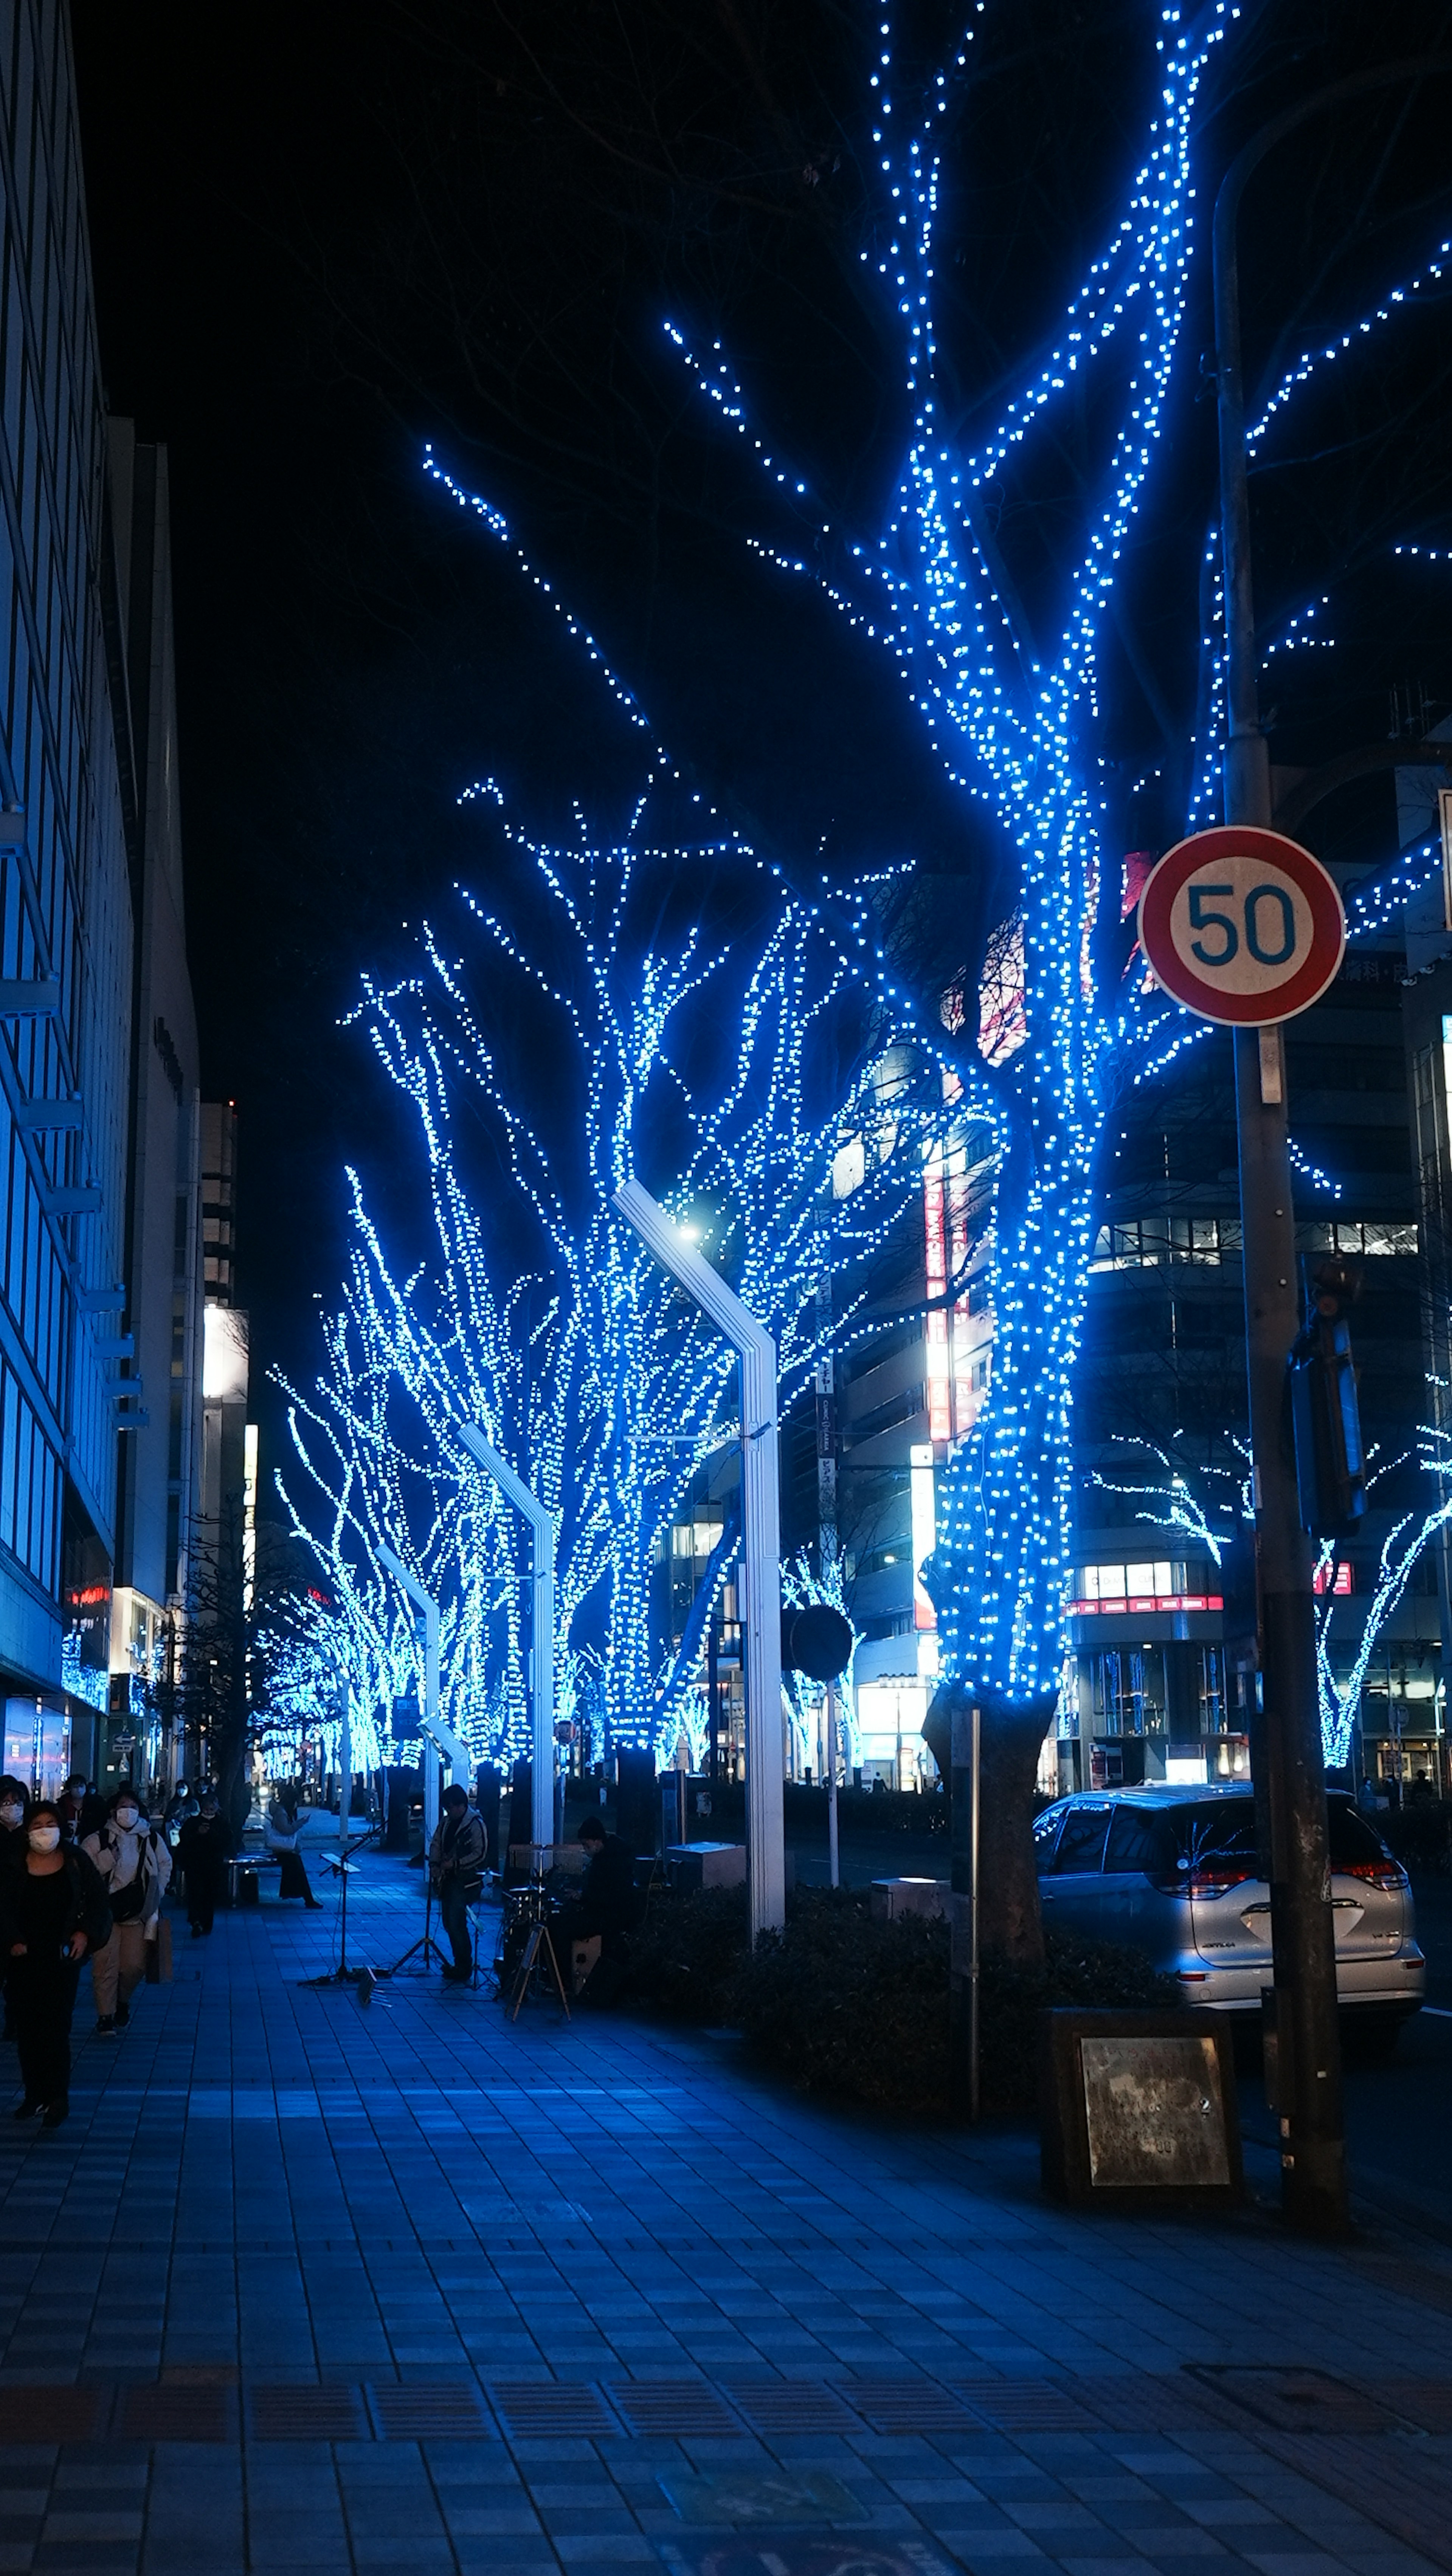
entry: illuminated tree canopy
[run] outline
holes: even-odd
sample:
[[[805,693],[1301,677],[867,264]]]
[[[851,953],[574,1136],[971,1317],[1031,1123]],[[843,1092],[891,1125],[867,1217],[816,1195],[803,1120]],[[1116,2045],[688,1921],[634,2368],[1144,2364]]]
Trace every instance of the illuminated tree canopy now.
[[[298,1533],[311,1540],[346,1628],[358,1696],[378,1702],[409,1658],[408,1626],[375,1560],[383,1540],[442,1602],[442,1714],[482,1757],[526,1750],[528,1737],[520,1611],[524,1538],[458,1436],[475,1423],[557,1518],[556,1647],[568,1698],[584,1658],[608,1746],[674,1744],[690,1674],[664,1664],[651,1586],[701,1467],[738,1438],[733,1358],[612,1209],[613,1188],[638,1166],[778,1342],[784,1408],[808,1389],[818,1347],[818,1275],[833,1272],[836,1333],[850,1335],[873,1257],[917,1203],[924,1150],[944,1118],[940,1060],[903,1013],[897,1024],[814,908],[764,888],[765,930],[709,942],[696,913],[722,856],[718,846],[652,846],[643,798],[629,839],[612,849],[539,847],[504,825],[546,898],[523,933],[466,896],[463,951],[426,928],[416,977],[368,992],[359,1014],[382,1068],[412,1110],[434,1249],[407,1275],[394,1270],[354,1178],[354,1252],[344,1304],[327,1328],[327,1368],[306,1397],[291,1389],[293,1434],[308,1481],[281,1479]],[[551,1099],[529,1111],[502,1063],[524,1009]],[[838,1195],[832,1167],[845,1141],[861,1147],[861,1183]],[[731,1570],[723,1547],[712,1584]]]

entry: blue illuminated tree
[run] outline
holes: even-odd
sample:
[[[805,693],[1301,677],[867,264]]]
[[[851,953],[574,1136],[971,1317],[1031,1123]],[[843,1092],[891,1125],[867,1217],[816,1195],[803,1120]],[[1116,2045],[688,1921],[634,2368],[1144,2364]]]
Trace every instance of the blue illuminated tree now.
[[[404,1274],[389,1261],[354,1181],[354,1250],[344,1307],[327,1329],[327,1369],[306,1401],[293,1390],[293,1433],[313,1484],[313,1509],[290,1508],[317,1550],[370,1675],[397,1661],[397,1612],[369,1568],[379,1540],[397,1548],[444,1604],[444,1712],[482,1755],[524,1749],[526,1718],[519,1619],[524,1539],[459,1436],[475,1423],[557,1518],[556,1657],[567,1700],[587,1651],[608,1748],[674,1744],[694,1671],[663,1660],[657,1574],[703,1465],[738,1437],[734,1359],[613,1210],[614,1187],[638,1168],[778,1340],[782,1405],[807,1391],[818,1349],[821,1265],[833,1269],[835,1333],[851,1332],[873,1256],[918,1206],[924,1149],[944,1120],[941,1058],[904,1010],[895,1018],[810,907],[763,883],[764,930],[710,946],[688,910],[664,927],[674,890],[707,883],[720,848],[651,847],[644,799],[619,846],[559,851],[505,827],[545,900],[520,932],[466,896],[467,955],[455,956],[426,928],[419,973],[401,985],[369,987],[360,1013],[382,1067],[415,1112],[432,1252]],[[497,1050],[525,1011],[550,1074],[548,1110],[525,1114],[529,1075],[509,1076]],[[861,1185],[835,1195],[832,1166],[845,1140],[863,1146]],[[731,1561],[725,1548],[706,1580],[718,1587]],[[495,1151],[478,1163],[481,1128]]]
[[[315,1720],[335,1725],[341,1698],[349,1697],[362,1768],[382,1758],[417,1760],[417,1735],[390,1741],[390,1712],[397,1699],[422,1704],[423,1650],[414,1612],[377,1553],[386,1545],[441,1605],[440,1666],[441,1714],[478,1755],[505,1758],[526,1745],[522,1660],[515,1565],[491,1495],[474,1491],[461,1500],[399,1367],[396,1327],[379,1287],[389,1276],[354,1180],[352,1201],[354,1240],[342,1304],[323,1324],[325,1366],[306,1395],[281,1378],[289,1398],[288,1421],[302,1481],[279,1470],[276,1481],[296,1539],[316,1560],[323,1584],[293,1599],[282,1718],[295,1726]]]
[[[1153,32],[1158,66],[1143,148],[1132,156],[1128,183],[1045,355],[1002,367],[1003,401],[977,410],[938,343],[940,141],[953,99],[972,81],[974,30],[927,77],[898,80],[890,17],[871,76],[878,242],[861,253],[902,359],[906,429],[881,516],[848,529],[758,433],[720,348],[672,329],[697,382],[760,465],[787,522],[757,549],[763,563],[823,581],[853,631],[887,656],[987,851],[981,875],[997,892],[942,1043],[954,1065],[964,1113],[987,1124],[997,1149],[990,1296],[993,1376],[970,1433],[940,1485],[939,1543],[928,1577],[938,1605],[947,1686],[935,1740],[945,1756],[953,1705],[971,1697],[986,1708],[987,1865],[1007,1946],[1031,1951],[1039,1938],[1027,1824],[1037,1751],[1055,1701],[1070,1567],[1071,1388],[1086,1312],[1098,1164],[1105,1117],[1198,1033],[1126,969],[1118,856],[1106,819],[1101,636],[1162,438],[1198,244],[1191,129],[1206,67],[1243,12],[1224,1],[1144,13],[1146,48]],[[1212,529],[1183,602],[1187,631],[1201,638],[1187,820],[1213,820],[1223,726],[1216,536]],[[428,468],[512,552],[539,593],[600,670],[631,724],[648,733],[660,775],[680,775],[633,695],[552,584],[526,562],[502,513]],[[892,898],[859,907],[823,888],[822,928],[879,983],[893,1011]],[[1286,370],[1251,427],[1257,455],[1325,366],[1407,309],[1407,293]],[[1275,649],[1299,651],[1307,639],[1298,610]],[[1073,470],[1056,481],[1048,459],[1073,451]],[[732,845],[743,866],[754,863],[743,832]]]

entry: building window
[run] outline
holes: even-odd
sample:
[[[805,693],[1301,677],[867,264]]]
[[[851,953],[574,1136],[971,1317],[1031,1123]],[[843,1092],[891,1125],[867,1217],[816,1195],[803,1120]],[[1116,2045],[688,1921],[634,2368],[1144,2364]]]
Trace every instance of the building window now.
[[[1156,1560],[1083,1565],[1076,1572],[1077,1596],[1067,1605],[1074,1616],[1125,1613],[1135,1614],[1176,1610],[1219,1611],[1224,1601],[1218,1589],[1218,1572],[1181,1561]]]

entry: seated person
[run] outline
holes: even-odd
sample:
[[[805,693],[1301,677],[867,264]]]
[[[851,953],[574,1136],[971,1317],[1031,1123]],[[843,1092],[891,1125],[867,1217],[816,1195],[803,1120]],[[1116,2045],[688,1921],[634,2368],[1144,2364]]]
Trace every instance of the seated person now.
[[[599,1935],[603,1958],[619,1958],[624,1936],[639,1922],[641,1903],[634,1883],[635,1857],[629,1845],[618,1835],[609,1834],[599,1815],[589,1815],[578,1829],[578,1839],[590,1856],[579,1900],[565,1909],[552,1930],[562,1970],[567,1969],[570,1946]]]

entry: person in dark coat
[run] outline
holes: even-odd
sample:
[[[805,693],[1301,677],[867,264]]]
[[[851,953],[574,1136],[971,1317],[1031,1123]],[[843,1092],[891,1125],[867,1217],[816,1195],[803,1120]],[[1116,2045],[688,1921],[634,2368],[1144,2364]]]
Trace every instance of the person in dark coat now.
[[[10,1775],[0,1776],[0,1866],[23,1866],[28,1849],[26,1832],[31,1806],[30,1791],[22,1781]],[[0,2029],[0,2041],[13,2042],[15,2034],[9,2003],[8,1960],[0,1949],[0,1989],[4,1995],[3,2025]]]
[[[7,1775],[0,1778],[0,1865],[24,1863],[27,1851],[26,1828],[29,1820],[31,1801],[29,1789],[18,1778]]]
[[[57,1810],[66,1842],[79,1843],[105,1824],[108,1811],[106,1800],[90,1786],[84,1774],[76,1772],[67,1779]]]
[[[443,1793],[441,1816],[428,1850],[430,1884],[439,1899],[442,1921],[453,1951],[453,1964],[444,1966],[442,1973],[446,1982],[468,1983],[474,1971],[467,1909],[480,1896],[488,1841],[483,1821],[470,1806],[464,1786],[453,1782]]]
[[[27,1827],[27,1850],[23,1866],[0,1870],[0,1952],[8,1962],[7,1987],[25,2093],[14,2117],[29,2120],[42,2111],[46,2128],[58,2127],[68,2115],[71,2022],[82,1959],[108,1941],[113,1924],[102,1881],[87,1855],[64,1842],[59,1808],[48,1801],[35,1806]]]
[[[602,1943],[602,1958],[618,1957],[623,1936],[639,1921],[640,1901],[634,1882],[635,1855],[620,1835],[609,1834],[600,1816],[587,1816],[578,1829],[578,1839],[590,1856],[579,1900],[565,1910],[558,1922],[555,1949],[567,1974],[569,1946],[599,1935]]]
[[[184,1875],[188,1917],[193,1939],[207,1937],[213,1931],[216,1906],[226,1893],[229,1853],[228,1840],[215,1795],[209,1792],[201,1798],[198,1814],[184,1823],[178,1841],[178,1856]]]

